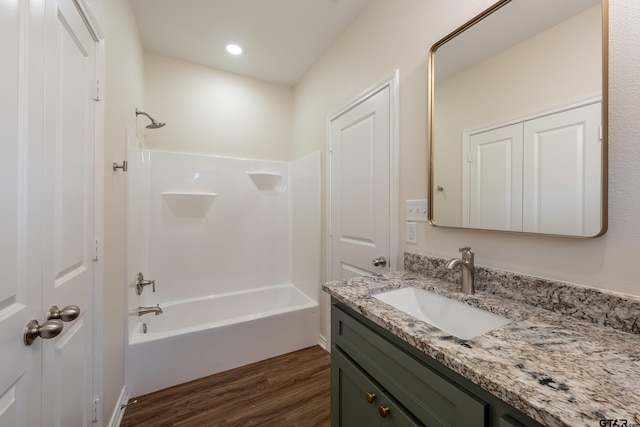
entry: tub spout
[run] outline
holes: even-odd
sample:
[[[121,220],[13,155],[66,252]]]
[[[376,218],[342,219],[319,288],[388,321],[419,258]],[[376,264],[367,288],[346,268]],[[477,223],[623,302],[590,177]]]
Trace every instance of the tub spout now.
[[[155,315],[158,315],[163,313],[162,309],[158,306],[160,305],[158,304],[154,307],[140,307],[130,310],[130,315],[135,315],[140,316],[151,313],[155,313]]]

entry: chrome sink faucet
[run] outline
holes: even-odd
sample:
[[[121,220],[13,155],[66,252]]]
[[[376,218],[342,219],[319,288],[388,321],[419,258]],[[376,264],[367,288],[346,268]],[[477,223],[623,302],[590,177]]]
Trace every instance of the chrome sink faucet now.
[[[152,306],[148,307],[140,307],[130,310],[130,315],[135,315],[140,316],[151,313],[155,313],[155,315],[158,315],[163,313],[162,309],[158,306],[160,305],[158,304],[154,307]]]
[[[473,294],[475,293],[474,273],[474,255],[470,247],[463,247],[458,250],[462,253],[461,258],[451,259],[446,264],[447,269],[451,270],[459,265],[462,270],[462,293]]]

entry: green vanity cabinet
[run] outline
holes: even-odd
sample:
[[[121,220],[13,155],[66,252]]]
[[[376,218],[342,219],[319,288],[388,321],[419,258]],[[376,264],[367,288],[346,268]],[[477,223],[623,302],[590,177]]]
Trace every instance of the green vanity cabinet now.
[[[334,299],[332,303],[331,408],[333,427],[408,426],[451,427],[525,427],[541,425],[503,402],[497,398]]]

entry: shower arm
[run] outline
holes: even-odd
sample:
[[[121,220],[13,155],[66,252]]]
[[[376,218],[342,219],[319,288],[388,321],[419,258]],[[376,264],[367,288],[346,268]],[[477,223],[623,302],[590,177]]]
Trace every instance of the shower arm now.
[[[162,127],[166,125],[166,123],[157,121],[147,113],[143,111],[141,111],[136,108],[136,117],[139,115],[143,115],[150,119],[152,123],[151,124],[146,126],[146,128],[153,129],[161,128]]]
[[[153,122],[155,122],[155,119],[154,119],[147,113],[143,111],[136,109],[136,118],[139,115],[143,115],[147,117]]]

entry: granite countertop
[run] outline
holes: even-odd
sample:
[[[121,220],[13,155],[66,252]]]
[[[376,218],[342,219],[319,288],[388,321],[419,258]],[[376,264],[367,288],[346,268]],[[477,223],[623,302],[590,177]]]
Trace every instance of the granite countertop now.
[[[599,426],[602,419],[627,420],[627,426],[640,425],[640,335],[625,332],[571,317],[488,292],[481,289],[474,295],[462,294],[454,284],[412,272],[398,271],[379,276],[361,277],[326,283],[322,289],[333,297],[418,349],[544,425],[553,426]],[[511,319],[507,325],[469,340],[459,339],[374,298],[372,294],[409,286],[420,287]]]

